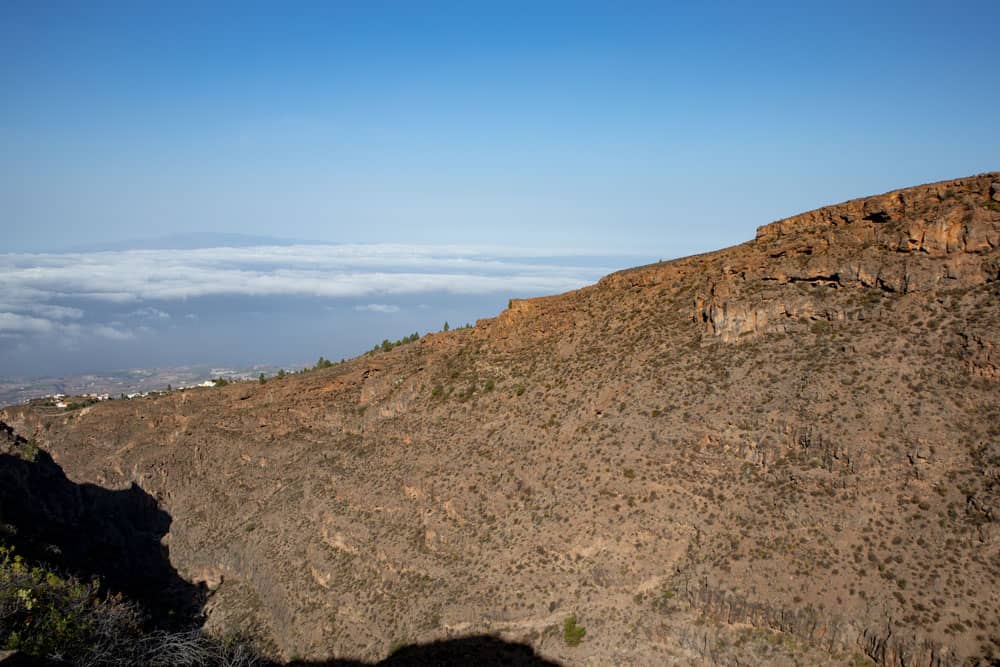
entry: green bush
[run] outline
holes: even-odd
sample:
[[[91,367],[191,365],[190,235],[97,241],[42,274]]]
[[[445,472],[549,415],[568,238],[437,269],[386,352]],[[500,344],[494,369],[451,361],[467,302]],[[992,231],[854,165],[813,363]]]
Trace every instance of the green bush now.
[[[85,583],[71,577],[65,578],[45,567],[29,564],[10,547],[0,545],[0,648],[20,651],[31,656],[46,657],[58,654],[75,662],[86,663],[89,655],[129,638],[137,641],[141,634],[141,615],[136,607],[116,596],[101,598],[97,580]],[[118,652],[121,647],[111,646]]]
[[[571,647],[578,647],[586,634],[586,630],[584,627],[577,625],[577,619],[575,615],[571,615],[565,619],[563,627],[563,637],[566,644]]]
[[[23,460],[30,463],[35,461],[40,450],[37,444],[32,440],[27,440],[16,447],[13,453]]]
[[[11,547],[0,543],[0,650],[13,650],[44,660],[58,657],[58,662],[83,667],[149,665],[171,665],[249,667],[262,664],[259,654],[246,642],[239,639],[218,640],[207,635],[197,628],[177,632],[147,631],[145,615],[139,606],[119,595],[102,595],[98,579],[84,582],[74,577],[66,577],[44,565],[29,563]]]

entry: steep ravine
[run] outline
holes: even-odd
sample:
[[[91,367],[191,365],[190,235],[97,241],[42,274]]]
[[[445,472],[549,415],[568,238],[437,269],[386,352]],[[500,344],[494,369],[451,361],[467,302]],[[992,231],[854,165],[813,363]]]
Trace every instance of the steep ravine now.
[[[7,408],[0,418],[47,449],[71,478],[117,489],[136,483],[174,517],[167,540],[177,573],[210,589],[209,627],[253,627],[284,656],[382,658],[394,644],[489,632],[531,644],[542,656],[569,664],[795,664],[873,660],[881,665],[961,665],[1000,658],[1000,547],[996,530],[1000,469],[1000,399],[996,349],[1000,316],[1000,174],[987,174],[856,200],[763,226],[752,241],[721,251],[614,273],[588,289],[514,303],[498,317],[326,369],[267,382],[188,391],[134,401],[114,401],[67,413],[32,406]],[[560,625],[572,613],[588,631],[579,647],[567,646]]]

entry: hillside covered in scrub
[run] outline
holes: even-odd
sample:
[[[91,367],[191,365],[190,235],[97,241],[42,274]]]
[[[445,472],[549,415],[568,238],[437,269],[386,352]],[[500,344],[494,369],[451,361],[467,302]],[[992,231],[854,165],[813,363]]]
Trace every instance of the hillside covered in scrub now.
[[[273,657],[382,659],[400,645],[493,634],[563,664],[856,664],[952,666],[1000,661],[1000,172],[910,188],[824,208],[759,227],[754,240],[724,250],[619,272],[577,292],[512,302],[507,310],[468,329],[437,333],[308,373],[127,401],[109,401],[70,412],[31,406],[7,407],[0,419],[50,454],[71,480],[120,494],[134,485],[170,517],[161,537],[178,580],[205,590],[206,631],[255,636]]]

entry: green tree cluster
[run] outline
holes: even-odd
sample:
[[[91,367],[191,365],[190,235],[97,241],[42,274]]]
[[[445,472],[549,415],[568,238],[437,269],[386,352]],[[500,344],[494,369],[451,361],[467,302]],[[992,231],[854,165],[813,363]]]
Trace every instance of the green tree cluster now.
[[[381,344],[374,346],[370,353],[381,352],[387,352],[396,347],[419,340],[420,336],[418,332],[415,332],[396,341],[389,341],[388,339],[384,339]]]

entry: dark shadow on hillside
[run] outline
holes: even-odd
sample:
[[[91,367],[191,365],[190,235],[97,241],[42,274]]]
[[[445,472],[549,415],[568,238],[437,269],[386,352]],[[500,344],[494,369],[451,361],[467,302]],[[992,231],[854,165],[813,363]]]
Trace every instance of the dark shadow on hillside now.
[[[466,667],[472,665],[476,667],[562,667],[559,663],[540,658],[529,645],[504,641],[493,636],[481,635],[407,646],[400,649],[391,656],[374,664],[354,660],[298,661],[287,663],[287,667]],[[0,650],[0,665],[14,667],[61,667],[66,663],[58,663],[19,654],[10,655],[7,662]],[[286,664],[262,660],[255,663],[260,667],[286,667]]]
[[[163,629],[191,628],[200,625],[206,590],[183,580],[169,562],[167,549],[160,542],[171,526],[171,516],[159,507],[156,500],[135,484],[125,490],[109,490],[96,485],[73,483],[50,455],[16,434],[9,426],[0,421],[0,542],[10,545],[30,561],[42,561],[85,580],[97,576],[108,591],[119,592],[142,605],[151,614],[153,626]],[[377,667],[457,666],[498,667],[560,667],[557,663],[539,657],[531,646],[484,634],[405,646],[378,663],[336,659],[287,663],[299,667]],[[0,651],[2,665],[53,665],[58,663],[17,653],[8,655]],[[285,667],[262,658],[257,664],[263,667]]]
[[[345,660],[335,660],[311,662],[296,661],[288,664],[293,667],[464,667],[468,665],[479,667],[560,667],[558,663],[539,657],[529,645],[506,641],[490,635],[480,635],[405,646],[396,651],[389,657],[376,663]]]
[[[149,613],[154,626],[167,628],[188,627],[198,622],[205,595],[204,589],[183,580],[169,562],[167,550],[160,541],[170,528],[172,518],[158,506],[156,500],[136,485],[126,490],[111,490],[90,484],[76,484],[69,479],[47,452],[37,449],[0,422],[0,453],[0,468],[0,539],[30,560],[44,561],[85,581],[97,575],[107,590],[122,593],[143,605]]]

